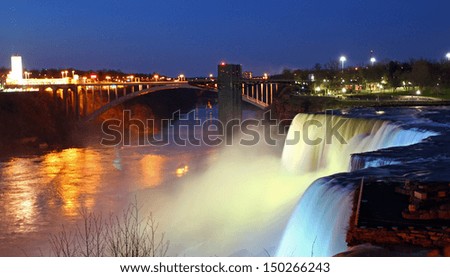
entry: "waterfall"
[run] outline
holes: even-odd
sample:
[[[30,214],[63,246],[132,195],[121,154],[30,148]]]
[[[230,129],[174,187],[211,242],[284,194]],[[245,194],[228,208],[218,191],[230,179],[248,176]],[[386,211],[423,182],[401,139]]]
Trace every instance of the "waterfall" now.
[[[349,171],[351,166],[351,154],[374,151],[378,149],[415,144],[436,133],[414,129],[403,129],[398,125],[387,121],[346,118],[338,116],[324,115],[298,114],[294,119],[288,133],[282,156],[282,163],[288,170],[302,174],[316,172],[318,177]],[[317,180],[311,184],[301,198],[293,212],[277,250],[276,256],[331,256],[346,250],[345,236],[351,214],[354,185],[355,181],[347,182],[341,178],[337,181],[329,176]],[[320,138],[322,143],[310,143]],[[340,126],[339,131],[333,130],[333,126]],[[366,163],[367,167],[375,163]]]
[[[351,162],[351,170],[349,171],[355,171],[371,167],[380,167],[384,166],[389,165],[399,164],[401,162],[384,157],[375,157],[358,155],[356,154],[357,155],[352,155]]]
[[[349,171],[350,167],[351,154],[374,151],[378,149],[415,144],[435,133],[412,129],[404,129],[397,125],[387,121],[352,118],[346,118],[339,116],[316,114],[298,114],[294,119],[290,127],[286,140],[282,156],[282,162],[285,168],[297,173],[320,172],[322,177],[339,172]],[[314,144],[307,142],[321,139],[323,142]],[[338,130],[333,133],[332,126],[341,126]],[[344,141],[339,141],[338,137],[342,137]]]
[[[277,252],[277,256],[331,256],[346,249],[345,237],[349,219],[352,210],[353,186],[349,185],[345,186],[336,184],[332,179],[323,178],[314,182],[304,194],[301,200],[295,209],[289,223]]]

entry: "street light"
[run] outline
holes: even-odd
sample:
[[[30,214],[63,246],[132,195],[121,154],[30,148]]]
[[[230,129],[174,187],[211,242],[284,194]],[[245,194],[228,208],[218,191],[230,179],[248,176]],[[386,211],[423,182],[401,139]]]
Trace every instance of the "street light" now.
[[[341,56],[340,59],[341,64],[342,68],[342,72],[344,69],[344,64],[347,60],[348,59],[344,56]]]
[[[450,53],[449,51],[446,55],[447,60],[449,60],[450,62]]]
[[[371,57],[370,60],[372,67],[376,61],[376,58],[375,57]]]

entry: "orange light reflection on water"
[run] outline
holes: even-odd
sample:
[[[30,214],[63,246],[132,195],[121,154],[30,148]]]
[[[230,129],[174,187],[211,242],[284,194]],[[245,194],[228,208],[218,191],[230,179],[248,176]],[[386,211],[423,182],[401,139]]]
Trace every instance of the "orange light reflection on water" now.
[[[145,182],[144,186],[149,187],[157,187],[162,183],[163,179],[163,171],[167,158],[163,156],[157,155],[145,155],[140,161],[141,170],[144,178],[144,182]]]
[[[189,166],[185,165],[185,166],[177,168],[176,171],[176,176],[178,177],[182,177],[187,174],[189,170]]]
[[[55,200],[62,203],[62,211],[65,216],[78,216],[80,208],[86,208],[88,211],[92,209],[95,203],[95,197],[101,178],[98,172],[102,172],[100,158],[99,154],[94,151],[87,149],[77,149],[73,148],[59,152],[48,154],[43,163],[43,171],[52,187],[55,196]],[[53,202],[52,204],[58,204]]]
[[[173,184],[175,180],[186,175],[190,169],[192,157],[188,154],[173,156],[156,154],[132,155],[120,165],[124,170],[117,170],[115,166],[115,156],[113,152],[106,154],[96,150],[87,148],[83,149],[72,148],[50,153],[37,157],[16,158],[2,164],[0,175],[3,187],[0,187],[0,213],[2,217],[0,229],[5,234],[37,232],[46,226],[61,222],[73,222],[79,219],[81,209],[94,212],[99,209],[115,207],[115,203],[109,206],[106,201],[125,198],[129,190],[153,188],[166,184]],[[112,194],[114,198],[98,198],[106,194]]]
[[[29,180],[29,176],[33,176],[33,171],[32,169],[34,165],[32,161],[25,159],[16,159],[11,162],[9,166],[5,168],[4,177],[6,180],[15,178],[14,190],[18,192],[12,195],[8,194],[2,195],[2,203],[4,200],[5,206],[5,213],[1,216],[6,216],[12,224],[13,231],[19,233],[35,232],[35,224],[37,219],[36,202],[36,187],[30,184],[33,182]]]

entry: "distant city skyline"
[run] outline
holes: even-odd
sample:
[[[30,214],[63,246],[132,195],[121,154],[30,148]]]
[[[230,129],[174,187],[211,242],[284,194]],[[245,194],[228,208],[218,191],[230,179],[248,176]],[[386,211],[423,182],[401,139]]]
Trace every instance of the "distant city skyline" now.
[[[285,68],[312,68],[316,63],[325,64],[331,61],[338,62],[342,55],[346,56],[345,66],[369,64],[372,50],[377,61],[388,59],[405,61],[411,58],[437,60],[443,59],[450,50],[450,23],[447,19],[450,3],[436,0],[362,1],[353,0],[328,2],[324,1],[245,1],[235,2],[222,0],[216,1],[179,1],[173,0],[159,1],[92,1],[82,0],[69,2],[49,0],[43,1],[5,0],[0,11],[0,67],[10,67],[10,56],[16,54],[23,56],[24,67],[28,69],[57,68],[76,68],[82,70],[118,69],[125,72],[148,73],[156,72],[167,75],[206,76],[216,72],[217,64],[223,61],[242,64],[244,69],[260,76],[263,72],[278,73]]]

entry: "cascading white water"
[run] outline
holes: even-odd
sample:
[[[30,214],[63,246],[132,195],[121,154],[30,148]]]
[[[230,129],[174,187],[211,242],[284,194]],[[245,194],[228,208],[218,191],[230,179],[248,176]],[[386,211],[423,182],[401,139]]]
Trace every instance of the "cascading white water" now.
[[[303,173],[317,172],[317,176],[326,176],[340,172],[347,172],[350,168],[351,154],[373,151],[383,148],[415,144],[436,133],[418,130],[406,130],[395,124],[386,121],[345,118],[339,116],[299,114],[294,119],[290,127],[283,153],[282,161],[285,167],[294,172]],[[353,186],[334,182],[329,178],[323,178],[314,182],[303,195],[292,214],[279,245],[276,256],[330,256],[346,250],[345,236],[352,208]],[[345,142],[337,140],[337,135],[327,142],[326,137],[331,136],[329,127],[340,123],[339,133]],[[323,139],[322,143],[315,145],[309,145],[305,139],[301,139],[296,143],[292,143],[296,137],[302,137],[308,127],[308,140]]]
[[[300,173],[315,172],[320,172],[322,177],[339,172],[344,172],[350,170],[350,164],[351,154],[374,151],[379,149],[400,146],[404,146],[417,143],[435,133],[417,130],[406,130],[397,125],[387,121],[375,120],[370,120],[318,114],[298,114],[294,119],[289,130],[283,151],[282,160],[284,167],[292,171]],[[341,123],[342,124],[338,131],[340,135],[332,134],[331,126],[337,126]],[[320,138],[322,142],[314,145],[308,144],[307,140],[313,141]],[[343,138],[343,142],[338,140],[339,136]],[[308,128],[308,134],[304,131]],[[325,138],[332,137],[327,141]]]
[[[353,155],[351,159],[351,170],[349,171],[356,171],[362,169],[373,167],[382,167],[382,166],[398,164],[400,163],[399,161],[388,159],[390,158],[382,157],[370,157],[358,155]]]
[[[277,252],[277,256],[331,256],[346,249],[345,239],[348,220],[351,215],[353,194],[352,186],[345,186],[333,184],[332,180],[323,178],[314,182],[304,194],[301,200],[295,209],[289,223]]]

